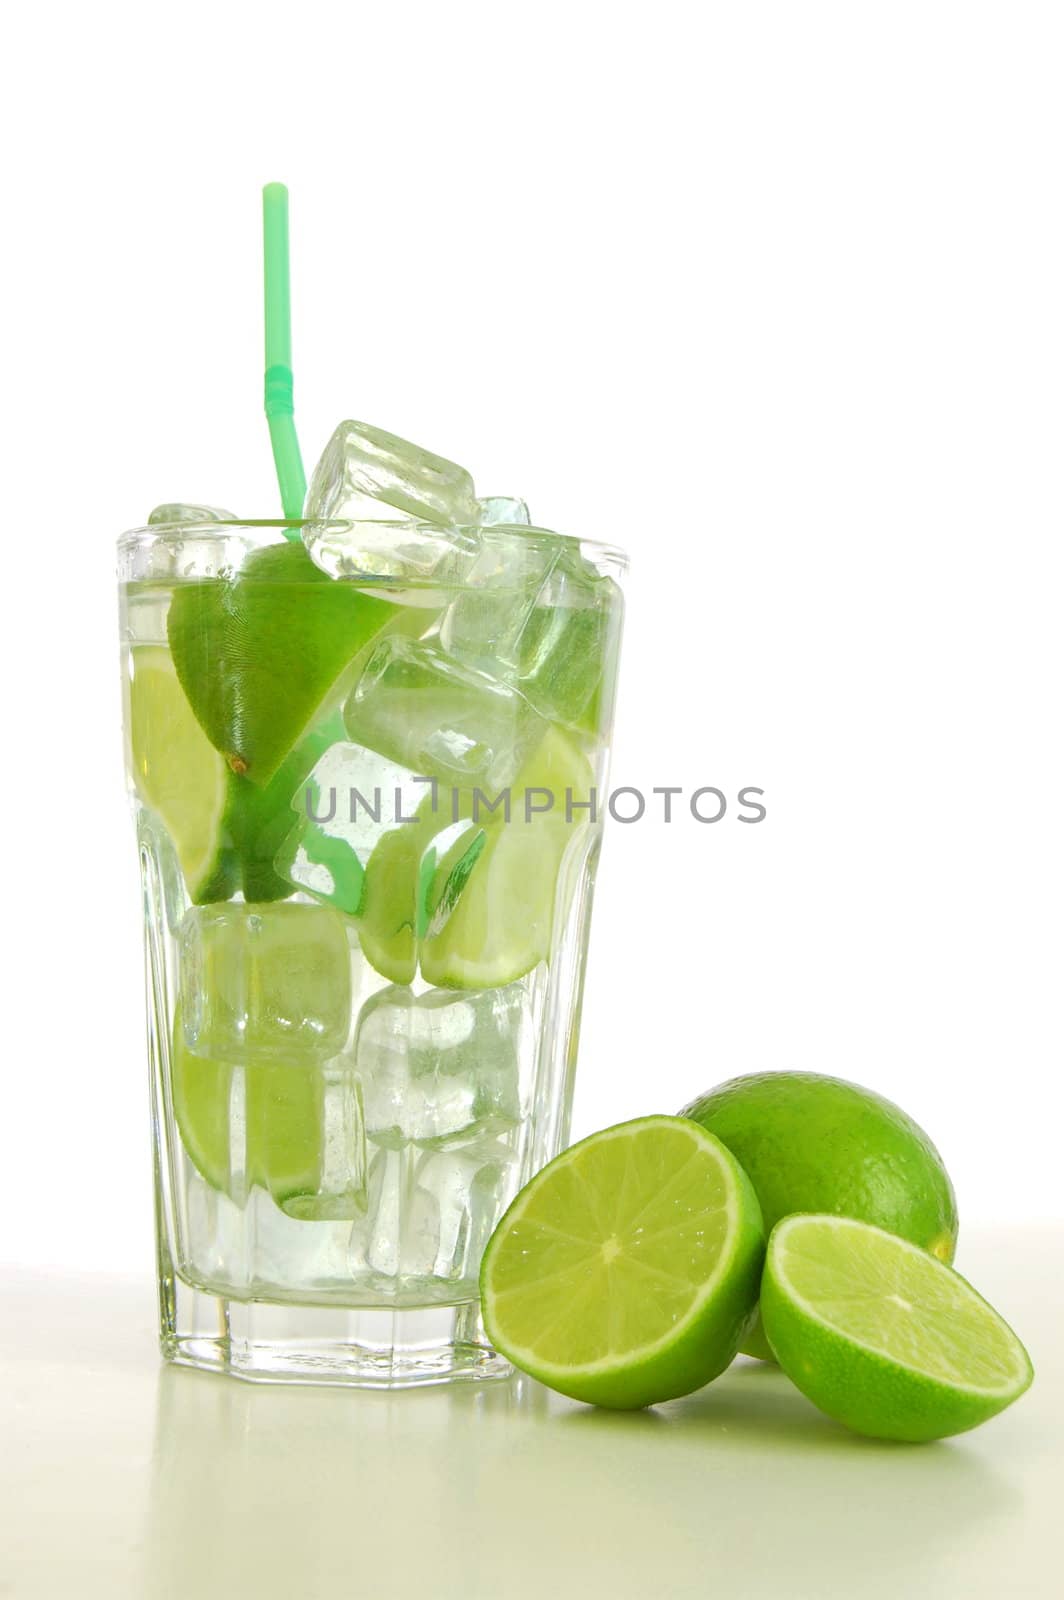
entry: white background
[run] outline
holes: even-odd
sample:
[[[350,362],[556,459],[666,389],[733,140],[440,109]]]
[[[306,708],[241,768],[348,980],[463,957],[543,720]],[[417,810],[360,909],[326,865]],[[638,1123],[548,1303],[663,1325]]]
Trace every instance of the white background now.
[[[261,401],[259,187],[275,177],[291,185],[297,415],[308,463],[342,415],[374,420],[470,466],[482,491],[525,494],[538,522],[624,545],[633,556],[614,781],[766,789],[765,823],[610,825],[600,879],[576,1108],[576,1132],[651,1109],[669,1110],[736,1071],[800,1065],[852,1077],[900,1100],[940,1143],[967,1218],[1061,1216],[1061,451],[1064,434],[1064,112],[1061,10],[1035,4],[460,4],[185,4],[25,7],[6,26],[0,117],[5,166],[2,422],[7,545],[4,626],[5,983],[2,1254],[17,1260],[137,1268],[150,1261],[149,1167],[135,850],[121,781],[113,539],[164,498],[213,500],[247,516],[277,512]]]

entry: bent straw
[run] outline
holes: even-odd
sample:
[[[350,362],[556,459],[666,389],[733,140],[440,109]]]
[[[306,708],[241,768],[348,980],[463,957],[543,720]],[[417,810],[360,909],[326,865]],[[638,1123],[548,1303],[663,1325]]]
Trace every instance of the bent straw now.
[[[291,331],[288,208],[288,189],[281,183],[269,183],[263,189],[264,299],[265,311],[265,369],[264,402],[284,515],[292,520],[301,518],[306,490],[306,480],[294,421],[293,380],[291,365]],[[285,530],[290,538],[299,538],[298,529]]]

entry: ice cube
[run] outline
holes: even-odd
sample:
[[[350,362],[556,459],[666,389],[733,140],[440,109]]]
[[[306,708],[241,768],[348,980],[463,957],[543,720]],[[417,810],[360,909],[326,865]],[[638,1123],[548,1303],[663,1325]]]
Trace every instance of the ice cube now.
[[[347,1056],[322,1066],[305,1060],[260,1058],[241,1063],[191,1054],[178,1016],[170,1065],[174,1114],[188,1159],[209,1185],[243,1207],[252,1188],[259,1185],[286,1214],[303,1219],[352,1218],[365,1203],[365,1143],[362,1131],[360,1100]]]
[[[464,664],[493,673],[517,689],[542,716],[552,721],[593,730],[609,725],[598,694],[603,680],[612,681],[612,654],[617,649],[621,615],[619,590],[612,580],[597,573],[568,542],[543,530],[530,529],[527,533],[492,530],[471,569],[468,582],[445,610],[438,627],[442,646]]]
[[[515,1188],[516,1166],[513,1152],[504,1141],[460,1151],[430,1151],[421,1156],[414,1173],[413,1191],[410,1199],[407,1253],[417,1271],[439,1278],[452,1280],[477,1279],[482,1253]]]
[[[349,1219],[363,1214],[366,1203],[366,1148],[360,1098],[348,1055],[344,1055],[309,1073],[303,1068],[302,1076],[320,1076],[322,1084],[320,1136],[320,1172],[316,1190],[302,1193],[295,1192],[279,1202],[286,1214],[301,1220],[330,1220]],[[266,1114],[284,1127],[285,1109],[283,1103],[277,1102],[269,1106]]]
[[[374,650],[345,707],[344,720],[351,739],[405,765],[410,771],[454,785],[478,787],[492,799],[511,781],[527,754],[543,735],[544,725],[521,694],[505,683],[476,668],[461,664],[432,643],[414,642],[396,635],[384,638]]]
[[[302,527],[303,542],[313,562],[331,577],[345,579],[371,576],[393,580],[386,597],[406,603],[437,607],[444,602],[439,589],[462,582],[477,553],[478,543],[475,531],[419,523],[358,520],[338,524],[311,522]],[[395,594],[392,589],[403,591],[404,585],[421,586],[426,592],[420,595],[415,586],[407,593]]]
[[[362,423],[346,421],[335,430],[313,474],[306,502],[306,516],[312,523],[304,531],[305,544],[315,563],[332,576],[378,575],[419,580],[459,581],[478,548],[474,530],[480,515],[471,477],[463,468],[394,435]],[[348,525],[336,530],[319,524],[340,518]]]
[[[280,847],[274,865],[282,877],[304,891],[350,915],[358,914],[362,901],[365,870],[373,850],[384,834],[396,827],[411,824],[418,806],[426,799],[427,783],[407,768],[374,751],[340,738],[324,751],[291,802],[297,818]]]
[[[444,611],[439,624],[440,641],[446,651],[469,666],[495,673],[502,670],[511,681],[516,681],[513,658],[521,632],[562,552],[562,542],[554,535],[538,529],[525,532],[507,527],[493,527],[483,536],[481,546],[462,587]]]
[[[306,515],[311,518],[339,518],[374,521],[398,520],[456,526],[472,526],[478,522],[478,504],[471,475],[458,465],[393,434],[367,424],[349,420],[338,425],[313,473],[306,501]]]
[[[522,499],[494,496],[479,499],[477,503],[479,511],[478,521],[482,527],[495,526],[527,526],[531,522],[527,505]]]
[[[516,639],[504,646],[505,658],[514,671],[516,686],[545,718],[598,733],[608,729],[613,710],[603,699],[604,686],[613,684],[622,617],[621,593],[613,578],[599,574],[576,554],[567,551],[550,572]]]
[[[416,1270],[416,1261],[404,1260],[404,1243],[410,1244],[410,1208],[416,1152],[410,1148],[400,1150],[378,1149],[371,1157],[368,1170],[365,1213],[354,1222],[348,1242],[348,1270],[355,1277],[367,1272],[386,1277],[409,1275]],[[416,1253],[423,1257],[424,1245]]]
[[[154,508],[148,518],[148,526],[171,524],[192,525],[215,522],[234,522],[238,520],[233,513],[214,506],[190,503],[164,503]]]
[[[192,1054],[230,1061],[269,1060],[315,1063],[338,1055],[348,1040],[352,1007],[352,951],[354,936],[345,918],[329,907],[283,903],[271,905],[235,904],[191,908],[183,922],[179,938],[180,1002],[185,1041]]]
[[[355,1068],[361,1084],[366,1137],[372,1144],[397,1150],[412,1142],[424,1148],[452,1149],[492,1138],[517,1125],[522,1113],[520,1086],[522,1061],[528,1054],[531,1014],[524,983],[518,982],[501,989],[464,992],[435,989],[417,997],[410,988],[394,985],[373,995],[361,1009],[355,1041]]]
[[[514,1154],[505,1142],[499,1141],[465,1151],[419,1152],[413,1147],[379,1148],[370,1161],[365,1214],[354,1221],[349,1240],[348,1271],[356,1277],[363,1273],[395,1279],[435,1279],[476,1284],[481,1256],[493,1230],[516,1188],[517,1168]]]

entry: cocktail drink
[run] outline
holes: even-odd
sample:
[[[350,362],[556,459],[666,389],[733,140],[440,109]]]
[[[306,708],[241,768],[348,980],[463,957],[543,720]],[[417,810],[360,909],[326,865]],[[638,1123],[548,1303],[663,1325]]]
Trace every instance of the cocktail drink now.
[[[245,523],[205,508],[165,507],[119,543],[127,757],[144,885],[163,1346],[170,1359],[259,1377],[397,1384],[505,1371],[479,1323],[478,1274],[483,1246],[516,1190],[566,1143],[593,879],[599,850],[621,618],[619,554],[530,526],[521,501],[480,499],[462,469],[379,430],[351,423],[338,428],[313,478],[301,522]]]

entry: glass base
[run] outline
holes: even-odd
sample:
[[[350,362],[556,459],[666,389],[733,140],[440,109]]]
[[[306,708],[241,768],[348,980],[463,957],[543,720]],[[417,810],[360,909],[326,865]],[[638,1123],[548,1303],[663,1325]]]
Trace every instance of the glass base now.
[[[239,1301],[195,1289],[173,1275],[161,1279],[161,1346],[164,1357],[174,1364],[222,1373],[251,1382],[320,1384],[392,1389],[444,1383],[506,1379],[514,1369],[487,1341],[476,1303],[447,1307],[359,1308]]]

